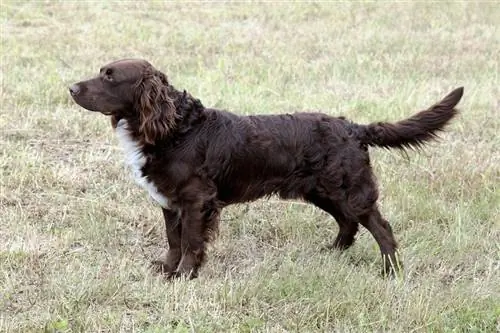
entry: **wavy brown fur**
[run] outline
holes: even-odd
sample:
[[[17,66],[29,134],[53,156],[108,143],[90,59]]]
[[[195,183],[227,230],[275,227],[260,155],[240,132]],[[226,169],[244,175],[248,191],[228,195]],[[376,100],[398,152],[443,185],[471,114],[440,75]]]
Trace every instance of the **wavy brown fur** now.
[[[137,104],[135,107],[140,110],[140,126],[139,130],[143,135],[145,143],[150,144],[154,144],[156,140],[165,138],[175,125],[175,107],[172,99],[168,94],[168,82],[164,74],[155,70],[151,67],[148,67],[141,78],[138,82],[135,91]]]
[[[395,148],[419,147],[436,136],[456,113],[455,107],[464,92],[462,88],[455,90],[442,101],[428,109],[400,122],[358,125],[343,118],[332,117],[321,113],[303,113],[271,115],[240,116],[229,112],[204,107],[200,101],[184,91],[180,91],[170,85],[165,75],[143,60],[122,60],[105,65],[96,78],[74,84],[69,90],[75,101],[84,108],[112,116],[113,127],[117,128],[135,168],[134,176],[139,177],[140,183],[162,206],[169,249],[167,256],[159,265],[169,276],[188,275],[194,278],[205,259],[206,246],[216,234],[221,210],[228,205],[255,200],[273,194],[285,199],[301,199],[316,206],[330,214],[339,224],[339,232],[331,247],[343,250],[353,245],[360,224],[369,230],[379,245],[384,261],[384,272],[391,271],[400,264],[396,255],[396,243],[390,225],[382,216],[377,207],[378,191],[369,158],[368,145]]]

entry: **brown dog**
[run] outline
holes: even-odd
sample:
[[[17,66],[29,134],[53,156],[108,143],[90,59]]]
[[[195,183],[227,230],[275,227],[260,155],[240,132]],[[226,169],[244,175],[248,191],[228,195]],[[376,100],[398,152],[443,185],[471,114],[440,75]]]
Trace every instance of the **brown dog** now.
[[[240,116],[224,111],[207,108],[185,91],[178,91],[168,82],[167,77],[146,61],[129,59],[113,62],[103,67],[97,77],[74,84],[69,89],[74,101],[84,108],[111,116],[113,126],[124,149],[127,163],[131,168],[135,179],[163,209],[169,250],[161,267],[170,276],[186,275],[194,278],[205,258],[206,245],[217,231],[221,209],[228,205],[250,201],[275,194],[284,199],[302,199],[331,214],[339,225],[339,233],[331,247],[343,250],[353,245],[359,223],[369,230],[378,243],[384,260],[384,273],[400,266],[395,252],[397,246],[390,225],[381,215],[377,207],[378,191],[370,164],[368,146],[378,146],[388,148],[417,148],[433,138],[457,113],[455,107],[462,97],[463,88],[456,89],[437,104],[405,120],[393,124],[380,122],[368,125],[359,125],[340,117],[336,118],[320,113],[305,113],[252,116]]]

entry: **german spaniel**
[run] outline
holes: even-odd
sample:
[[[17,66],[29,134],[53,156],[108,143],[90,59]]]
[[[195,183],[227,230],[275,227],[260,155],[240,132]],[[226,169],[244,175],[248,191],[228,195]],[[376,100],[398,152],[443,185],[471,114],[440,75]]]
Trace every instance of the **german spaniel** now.
[[[339,224],[339,233],[330,248],[345,250],[352,245],[360,224],[370,231],[380,247],[383,260],[383,273],[395,272],[400,265],[396,252],[397,245],[389,224],[382,216],[377,206],[378,192],[369,157],[368,146],[405,149],[419,148],[426,142],[433,139],[458,112],[455,108],[463,94],[463,87],[456,89],[435,105],[404,120],[395,123],[379,122],[366,125],[357,124],[342,117],[333,117],[320,113],[307,113],[243,116],[206,107],[198,100],[185,91],[179,91],[170,84],[166,76],[145,60],[125,59],[108,64],[101,68],[98,76],[72,85],[68,90],[76,103],[86,109],[108,115],[125,152],[126,163],[130,166],[134,178],[162,208],[169,248],[166,259],[156,264],[170,277],[183,276],[194,278],[205,259],[207,243],[212,240],[217,232],[221,210],[228,205],[252,201],[265,196],[277,195],[284,199],[301,199],[316,206],[330,214]]]

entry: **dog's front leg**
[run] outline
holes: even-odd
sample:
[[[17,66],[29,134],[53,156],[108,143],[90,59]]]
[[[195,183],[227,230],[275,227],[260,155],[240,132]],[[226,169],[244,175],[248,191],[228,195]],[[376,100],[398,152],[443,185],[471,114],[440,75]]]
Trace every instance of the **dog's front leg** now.
[[[168,245],[168,250],[165,257],[153,261],[153,264],[158,266],[163,273],[170,275],[175,271],[181,259],[181,232],[182,228],[181,217],[181,213],[180,209],[168,209],[162,208],[165,224],[165,228]]]
[[[220,210],[217,206],[215,202],[216,193],[214,187],[197,179],[198,180],[194,180],[181,191],[182,212],[181,217],[181,247],[182,257],[176,271],[176,276],[185,276],[189,278],[193,278],[197,277],[199,269],[205,260],[207,243],[212,239],[218,228],[219,214]]]
[[[176,276],[184,276],[189,278],[193,278],[197,277],[198,271],[205,258],[205,250],[206,244],[203,236],[204,222],[201,203],[184,206],[181,221],[182,221],[181,240],[181,258],[175,273]]]

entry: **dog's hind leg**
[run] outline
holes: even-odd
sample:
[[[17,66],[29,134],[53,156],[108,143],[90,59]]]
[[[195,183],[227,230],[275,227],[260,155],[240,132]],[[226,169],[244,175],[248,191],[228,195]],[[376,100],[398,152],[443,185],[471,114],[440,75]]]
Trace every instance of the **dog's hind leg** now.
[[[394,272],[401,268],[401,264],[396,255],[397,243],[394,238],[393,232],[387,220],[382,217],[377,206],[378,195],[378,191],[371,168],[365,168],[353,177],[350,177],[349,182],[350,185],[346,192],[347,203],[345,209],[346,215],[350,216],[356,220],[370,232],[379,245],[383,261],[383,271],[384,275]]]
[[[355,236],[358,231],[358,222],[353,219],[348,219],[343,213],[341,208],[345,203],[341,205],[327,197],[323,197],[316,193],[312,192],[305,196],[305,200],[313,204],[317,207],[330,214],[337,222],[339,226],[339,230],[336,238],[333,244],[327,246],[328,249],[346,250],[355,242]]]
[[[379,245],[384,263],[383,274],[392,273],[402,267],[396,255],[397,244],[390,225],[381,215],[377,207],[378,191],[373,174],[366,158],[355,158],[364,155],[354,155],[349,159],[350,165],[350,171],[341,173],[343,182],[335,181],[335,173],[326,173],[314,193],[306,195],[305,199],[331,214],[339,224],[339,234],[331,247],[345,249],[353,244],[359,224],[363,225],[373,236]]]
[[[398,257],[396,252],[397,248],[397,244],[394,238],[391,226],[381,215],[376,205],[374,205],[370,212],[360,217],[360,223],[369,230],[379,245],[383,261],[383,274],[385,275],[394,273],[400,270],[402,266],[401,262]]]

